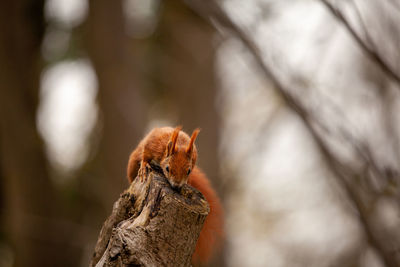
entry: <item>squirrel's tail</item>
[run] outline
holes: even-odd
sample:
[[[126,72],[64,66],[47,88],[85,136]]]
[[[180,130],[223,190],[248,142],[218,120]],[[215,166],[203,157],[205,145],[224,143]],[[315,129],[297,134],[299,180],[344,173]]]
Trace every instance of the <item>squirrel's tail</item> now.
[[[223,226],[224,223],[222,206],[218,197],[204,173],[196,166],[193,170],[189,177],[188,184],[189,184],[199,190],[204,196],[208,202],[210,207],[210,212],[206,218],[198,240],[196,246],[195,251],[193,255],[192,262],[207,263],[220,246],[224,235]]]

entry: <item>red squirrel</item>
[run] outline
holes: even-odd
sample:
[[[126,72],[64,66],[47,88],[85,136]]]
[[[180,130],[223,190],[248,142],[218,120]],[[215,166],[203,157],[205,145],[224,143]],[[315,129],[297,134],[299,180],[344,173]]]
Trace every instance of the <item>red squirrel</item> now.
[[[150,168],[150,162],[154,161],[158,163],[172,187],[179,188],[186,183],[194,187],[200,191],[209,203],[210,211],[206,218],[202,229],[192,258],[192,262],[197,263],[206,264],[211,258],[219,246],[223,235],[223,213],[219,198],[214,190],[205,174],[196,166],[197,154],[197,149],[194,143],[200,130],[195,128],[190,138],[179,126],[175,128],[167,127],[153,129],[148,135],[144,137],[135,150],[131,153],[128,164],[127,171],[127,176],[130,183],[140,174],[141,179],[145,179]]]

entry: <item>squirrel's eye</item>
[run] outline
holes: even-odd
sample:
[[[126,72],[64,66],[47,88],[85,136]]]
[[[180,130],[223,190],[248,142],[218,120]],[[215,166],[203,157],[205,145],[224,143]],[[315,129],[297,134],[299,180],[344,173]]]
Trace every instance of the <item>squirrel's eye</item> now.
[[[187,176],[188,175],[191,173],[191,169],[189,168],[187,172]]]
[[[169,166],[166,166],[166,171],[169,172]]]

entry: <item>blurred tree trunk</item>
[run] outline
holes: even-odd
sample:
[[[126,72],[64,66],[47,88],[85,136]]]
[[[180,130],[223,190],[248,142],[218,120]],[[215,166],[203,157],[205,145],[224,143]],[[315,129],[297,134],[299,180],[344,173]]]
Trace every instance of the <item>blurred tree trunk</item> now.
[[[140,139],[144,125],[143,105],[137,88],[141,87],[133,71],[132,60],[127,48],[127,37],[125,33],[125,23],[123,15],[122,1],[92,0],[89,4],[89,14],[86,41],[88,51],[98,77],[99,85],[100,122],[101,138],[98,154],[95,160],[96,168],[95,182],[91,182],[95,187],[106,210],[109,211],[120,193],[128,186],[126,175],[126,167],[129,155]]]
[[[151,69],[150,76],[162,85],[156,90],[164,90],[166,99],[179,110],[178,121],[188,131],[200,126],[203,130],[198,141],[200,153],[200,165],[219,189],[217,149],[218,145],[218,118],[215,105],[215,98],[217,85],[214,71],[215,51],[214,42],[214,34],[215,30],[179,1],[162,1],[163,8],[160,14],[160,21],[154,42],[150,45],[151,55],[147,57],[138,54],[139,46],[143,42],[129,40],[124,31],[125,27],[122,6],[122,1],[91,0],[90,5],[87,40],[88,50],[99,80],[99,100],[101,112],[102,139],[96,165],[103,169],[96,177],[96,188],[103,194],[105,207],[111,209],[111,205],[126,184],[122,181],[125,176],[125,168],[129,153],[137,144],[141,136],[146,120],[150,117],[146,114],[147,106],[140,97],[139,90],[145,87],[139,76],[146,72],[147,66],[156,66]],[[150,62],[143,62],[144,58]]]
[[[159,55],[158,72],[161,87],[165,90],[165,96],[172,105],[178,107],[178,123],[182,123],[185,131],[190,131],[197,127],[201,127],[202,131],[197,142],[200,153],[199,163],[219,190],[220,183],[218,176],[218,135],[219,119],[216,107],[217,83],[215,69],[216,46],[215,29],[208,24],[181,1],[163,1],[159,26],[156,34],[162,55]]]
[[[54,227],[54,217],[57,206],[56,195],[50,179],[43,147],[43,143],[36,129],[36,112],[38,104],[38,95],[40,74],[42,69],[41,63],[40,48],[44,31],[43,5],[45,1],[21,0],[2,1],[0,5],[0,123],[1,130],[0,139],[0,166],[2,182],[2,192],[4,203],[3,217],[6,221],[7,233],[14,250],[14,266],[67,266],[73,264],[71,255],[66,252],[58,236],[59,232]]]
[[[162,1],[159,25],[156,34],[156,42],[160,49],[157,59],[156,74],[165,96],[170,105],[177,108],[177,122],[183,126],[188,133],[197,127],[202,129],[197,142],[199,150],[199,165],[205,172],[215,186],[221,197],[223,195],[220,178],[218,174],[219,120],[216,103],[218,86],[215,70],[216,50],[216,40],[215,29],[190,9],[181,1]],[[217,261],[210,265],[223,266],[222,255]]]

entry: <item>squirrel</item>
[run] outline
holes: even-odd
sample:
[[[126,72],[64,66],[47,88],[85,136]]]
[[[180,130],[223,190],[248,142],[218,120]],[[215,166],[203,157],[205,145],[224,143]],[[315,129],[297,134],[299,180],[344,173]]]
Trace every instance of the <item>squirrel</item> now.
[[[170,127],[155,128],[147,135],[142,140],[134,151],[130,154],[127,170],[127,177],[130,183],[135,179],[138,174],[141,180],[146,179],[148,173],[151,168],[150,163],[152,160],[159,164],[165,176],[173,188],[180,188],[186,183],[194,187],[200,191],[208,202],[210,207],[210,212],[206,218],[198,239],[196,245],[195,251],[192,257],[192,262],[195,263],[205,264],[210,260],[222,241],[223,233],[223,213],[221,204],[217,195],[205,174],[196,166],[197,156],[197,149],[194,143],[199,133],[200,129],[195,129],[190,138],[185,132],[181,131],[182,127],[180,126],[174,128]]]

